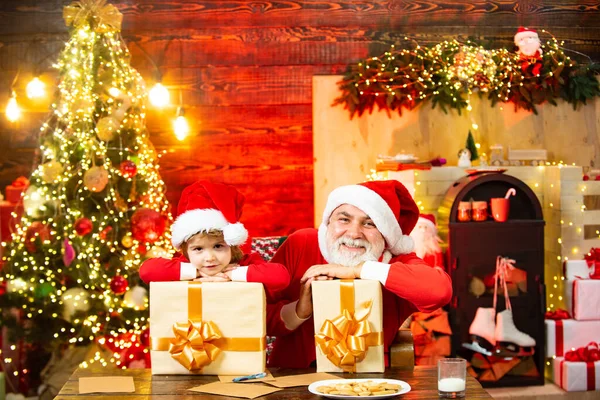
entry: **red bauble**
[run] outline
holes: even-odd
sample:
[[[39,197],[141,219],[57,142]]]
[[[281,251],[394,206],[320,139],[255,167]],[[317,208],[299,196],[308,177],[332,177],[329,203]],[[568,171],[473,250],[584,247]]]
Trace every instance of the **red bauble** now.
[[[108,237],[109,239],[113,230],[114,229],[110,226],[108,226],[102,230],[99,235],[101,239],[106,241]]]
[[[48,227],[44,224],[38,221],[34,221],[27,230],[25,240],[25,246],[27,250],[31,253],[36,252],[37,248],[36,247],[35,241],[31,241],[37,236],[43,242],[50,239],[50,231]]]
[[[123,277],[119,275],[116,275],[111,281],[110,286],[111,290],[116,294],[120,295],[126,292],[128,287],[128,281]]]
[[[165,219],[156,211],[145,208],[141,208],[134,213],[131,219],[131,231],[134,238],[141,242],[153,243],[160,239],[165,230]]]
[[[76,232],[78,236],[84,236],[92,232],[93,228],[93,224],[92,221],[87,218],[83,217],[75,221],[74,226],[75,232]]]
[[[141,332],[140,337],[140,341],[142,345],[148,347],[150,343],[150,336],[149,329],[145,329]]]
[[[135,176],[137,172],[137,166],[133,161],[129,160],[125,160],[120,163],[120,171],[122,176],[126,178],[131,178]]]

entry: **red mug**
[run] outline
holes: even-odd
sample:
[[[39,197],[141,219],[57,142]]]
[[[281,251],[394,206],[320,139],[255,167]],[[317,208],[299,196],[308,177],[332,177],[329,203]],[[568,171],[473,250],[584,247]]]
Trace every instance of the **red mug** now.
[[[499,222],[503,222],[507,221],[509,213],[510,208],[510,204],[509,199],[505,198],[491,198],[491,212],[493,217],[495,221]]]

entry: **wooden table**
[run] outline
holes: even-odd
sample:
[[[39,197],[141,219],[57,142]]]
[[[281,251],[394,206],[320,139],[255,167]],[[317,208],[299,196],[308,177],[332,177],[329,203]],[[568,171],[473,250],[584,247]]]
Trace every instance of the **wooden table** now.
[[[193,392],[186,389],[219,380],[216,376],[186,375],[158,375],[152,376],[149,369],[134,369],[130,370],[112,369],[83,369],[79,368],[73,373],[58,395],[55,400],[93,399],[97,400],[113,399],[155,399],[159,400],[176,399],[189,400],[203,399],[222,400],[229,397]],[[341,377],[354,378],[386,378],[403,380],[409,384],[413,390],[397,398],[402,400],[425,399],[429,400],[438,398],[437,385],[437,367],[416,366],[414,371],[399,370],[392,368],[387,369],[384,374],[363,374],[349,375],[335,374]],[[129,394],[113,394],[79,395],[78,390],[78,377],[91,377],[107,376],[133,376],[136,392]],[[325,398],[310,393],[305,386],[286,389],[258,398],[264,400],[280,399],[295,400],[317,400]],[[467,380],[466,399],[493,399],[475,379],[467,374]],[[276,369],[271,371],[275,377],[285,375],[312,373],[315,369]]]

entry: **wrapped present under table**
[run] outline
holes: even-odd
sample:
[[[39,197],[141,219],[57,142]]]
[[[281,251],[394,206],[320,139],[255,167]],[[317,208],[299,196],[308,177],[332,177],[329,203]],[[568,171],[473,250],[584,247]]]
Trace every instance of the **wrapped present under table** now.
[[[151,282],[150,287],[150,322],[152,374],[248,375],[265,371],[266,355],[266,306],[263,285],[259,283],[227,282],[223,283],[211,282],[204,283],[183,281],[184,282]]]
[[[383,318],[381,285],[378,281],[366,280],[331,280],[312,282],[313,314],[315,329],[317,372],[383,372],[385,368],[383,332]]]

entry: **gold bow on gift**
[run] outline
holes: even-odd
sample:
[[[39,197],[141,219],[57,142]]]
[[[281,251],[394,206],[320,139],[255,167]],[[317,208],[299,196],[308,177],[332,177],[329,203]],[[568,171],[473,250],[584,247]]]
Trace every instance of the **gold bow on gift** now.
[[[354,313],[344,309],[340,315],[332,320],[326,319],[319,332],[315,337],[317,345],[323,354],[335,365],[348,372],[355,372],[356,364],[365,358],[369,346],[378,344],[378,340],[371,340],[375,335],[371,335],[373,331],[371,325],[367,319],[371,311],[372,303],[370,300],[364,308]]]
[[[177,360],[183,366],[190,371],[197,371],[214,361],[221,351],[219,347],[209,342],[218,340],[222,337],[221,333],[217,327],[213,322],[206,322],[189,320],[187,323],[175,323],[173,326],[175,337],[170,340],[170,344],[169,351],[173,359]]]
[[[63,13],[63,17],[67,25],[79,28],[90,22],[96,32],[104,33],[112,30],[116,31],[120,31],[123,16],[115,6],[111,4],[106,4],[106,0],[80,0],[74,2],[70,5],[64,7]],[[89,21],[92,17],[93,22]]]

